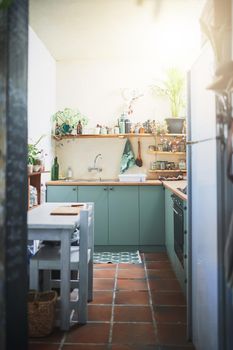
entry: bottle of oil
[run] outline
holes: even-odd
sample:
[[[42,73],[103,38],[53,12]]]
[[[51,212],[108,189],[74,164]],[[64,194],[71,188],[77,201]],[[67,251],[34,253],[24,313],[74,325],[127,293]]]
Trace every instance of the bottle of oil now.
[[[55,180],[54,181],[59,179],[59,165],[57,159],[57,157],[55,157],[54,160],[54,162],[52,166],[51,173],[51,180]]]
[[[80,120],[77,125],[77,132],[78,136],[80,134],[82,134],[82,125]]]

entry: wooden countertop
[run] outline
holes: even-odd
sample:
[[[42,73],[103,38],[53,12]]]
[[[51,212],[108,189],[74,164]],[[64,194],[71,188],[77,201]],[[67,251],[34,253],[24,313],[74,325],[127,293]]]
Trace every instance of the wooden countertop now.
[[[185,180],[181,180],[177,181],[163,181],[163,183],[164,187],[170,190],[180,198],[185,201],[187,201],[187,195],[182,192],[178,190],[178,188],[182,188],[183,189],[186,185],[187,187],[187,181]]]
[[[152,186],[150,185],[157,186],[162,185],[162,182],[158,180],[148,180],[141,182],[121,182],[118,180],[104,180],[104,179],[100,181],[96,180],[81,180],[65,181],[67,180],[50,181],[46,182],[46,185],[54,186],[58,185],[67,186],[107,186],[139,186]]]

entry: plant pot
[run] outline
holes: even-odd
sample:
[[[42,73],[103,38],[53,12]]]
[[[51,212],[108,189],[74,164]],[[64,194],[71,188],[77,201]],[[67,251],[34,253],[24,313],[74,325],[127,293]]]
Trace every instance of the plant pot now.
[[[39,172],[41,167],[41,165],[33,165],[33,172]]]
[[[165,120],[167,124],[168,133],[175,134],[182,134],[183,130],[183,126],[185,119],[186,118],[179,118],[174,117],[170,118],[166,118]]]
[[[33,171],[33,165],[32,164],[28,164],[27,167],[28,170],[28,174],[31,174]]]

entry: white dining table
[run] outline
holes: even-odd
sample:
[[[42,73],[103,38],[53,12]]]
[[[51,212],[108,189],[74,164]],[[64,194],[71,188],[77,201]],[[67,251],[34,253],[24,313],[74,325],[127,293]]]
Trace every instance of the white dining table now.
[[[67,206],[77,204],[86,204],[84,203],[45,203],[37,207],[28,211],[28,240],[37,240],[60,241],[61,247],[61,279],[63,282],[61,285],[60,298],[61,302],[60,315],[60,328],[63,330],[68,330],[70,326],[70,246],[71,236],[77,226],[79,226],[80,215],[50,215],[51,211],[56,208],[62,206]]]

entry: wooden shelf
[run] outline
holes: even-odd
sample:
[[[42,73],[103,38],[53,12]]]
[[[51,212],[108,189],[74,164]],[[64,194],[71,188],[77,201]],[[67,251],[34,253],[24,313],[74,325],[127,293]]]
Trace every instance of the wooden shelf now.
[[[36,188],[37,192],[37,196],[38,206],[41,202],[41,173],[43,172],[33,172],[29,174],[28,175],[28,210],[30,207],[29,208],[30,194],[30,185]],[[31,207],[34,208],[35,206]]]
[[[174,169],[176,170],[149,170],[149,173],[185,173],[188,171],[186,170]]]
[[[63,139],[67,139],[86,138],[116,138],[143,137],[165,137],[163,136],[169,137],[167,136],[176,137],[184,137],[187,135],[183,134],[168,134],[160,135],[149,133],[139,133],[137,134],[133,133],[129,133],[127,134],[90,134],[72,135],[68,135],[58,136],[52,135],[53,139],[54,139],[57,141],[59,141]]]
[[[186,155],[186,152],[175,152],[159,151],[148,151],[148,154],[156,154],[171,155]]]

